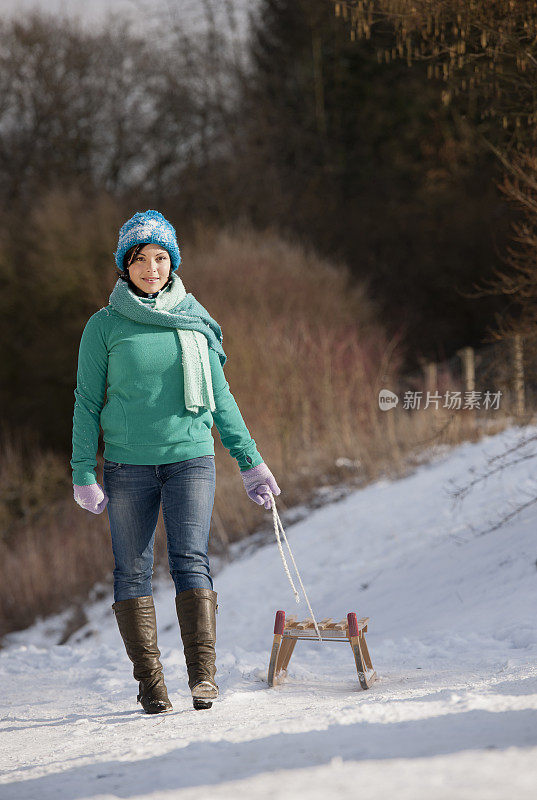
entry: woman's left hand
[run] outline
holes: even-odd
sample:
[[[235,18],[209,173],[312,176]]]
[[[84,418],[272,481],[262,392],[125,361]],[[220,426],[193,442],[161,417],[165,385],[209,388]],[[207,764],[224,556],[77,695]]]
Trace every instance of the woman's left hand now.
[[[271,503],[269,491],[277,497],[281,492],[274,477],[266,464],[263,462],[259,465],[240,473],[248,496],[255,502],[260,505],[264,505],[265,509],[271,509]]]

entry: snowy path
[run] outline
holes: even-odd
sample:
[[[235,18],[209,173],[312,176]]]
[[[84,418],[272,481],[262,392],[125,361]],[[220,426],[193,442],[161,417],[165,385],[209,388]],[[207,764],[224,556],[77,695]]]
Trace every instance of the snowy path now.
[[[297,643],[286,682],[270,690],[265,682],[275,609],[308,616],[304,601],[296,607],[275,545],[264,547],[226,567],[214,580],[219,597],[217,678],[222,695],[210,711],[196,712],[191,708],[170,580],[156,587],[159,641],[173,713],[152,717],[135,708],[136,685],[115,624],[110,596],[90,607],[90,622],[65,646],[51,644],[59,622],[50,619],[10,638],[10,643],[0,654],[2,696],[0,796],[1,800],[104,798],[248,798],[383,798],[396,791],[398,800],[534,798],[537,794],[537,510],[531,508],[503,529],[480,536],[471,526],[484,527],[526,491],[535,494],[534,461],[524,462],[473,491],[460,506],[454,506],[445,491],[451,478],[463,484],[470,468],[484,466],[484,455],[499,452],[522,434],[513,430],[479,443],[465,445],[402,481],[383,481],[318,510],[286,531],[317,617],[342,617],[351,609],[371,618],[367,642],[379,679],[367,693],[359,689],[351,649],[342,643]],[[246,612],[250,623],[240,625]]]

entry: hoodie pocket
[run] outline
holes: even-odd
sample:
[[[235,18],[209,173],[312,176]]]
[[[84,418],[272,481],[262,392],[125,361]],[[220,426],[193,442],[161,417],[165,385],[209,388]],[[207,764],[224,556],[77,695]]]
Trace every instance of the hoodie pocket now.
[[[108,398],[106,403],[101,412],[100,418],[100,422],[103,432],[104,441],[113,444],[126,444],[126,435],[127,431],[125,411],[121,402],[117,396],[113,395]]]

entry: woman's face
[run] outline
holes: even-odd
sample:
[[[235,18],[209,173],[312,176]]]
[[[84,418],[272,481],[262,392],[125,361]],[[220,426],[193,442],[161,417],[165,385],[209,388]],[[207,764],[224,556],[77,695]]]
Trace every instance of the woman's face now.
[[[165,249],[158,245],[152,244],[146,244],[135,257],[128,269],[131,280],[137,288],[147,293],[152,293],[161,289],[166,283],[170,273],[171,266],[171,262],[169,254]]]

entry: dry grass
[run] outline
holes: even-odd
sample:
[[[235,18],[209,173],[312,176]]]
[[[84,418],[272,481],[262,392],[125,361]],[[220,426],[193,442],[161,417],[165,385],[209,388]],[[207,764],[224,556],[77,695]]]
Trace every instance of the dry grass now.
[[[2,583],[0,598],[0,634],[29,625],[37,616],[57,611],[87,595],[93,585],[113,568],[107,520],[84,511],[73,501],[70,468],[59,454],[41,450],[30,435],[15,438],[4,428],[0,448],[0,516],[2,520],[0,546],[0,579]]]

